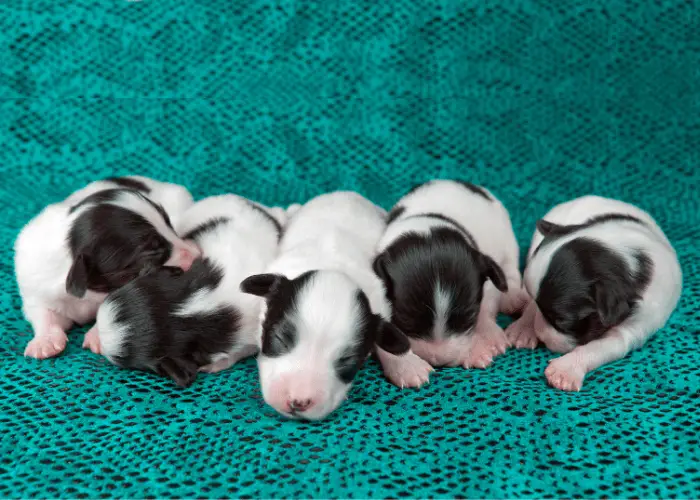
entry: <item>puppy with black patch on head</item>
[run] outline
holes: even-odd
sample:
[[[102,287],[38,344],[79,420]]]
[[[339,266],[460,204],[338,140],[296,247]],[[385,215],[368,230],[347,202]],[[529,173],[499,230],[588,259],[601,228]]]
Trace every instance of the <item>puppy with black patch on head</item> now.
[[[533,298],[521,318],[508,327],[507,332],[516,348],[534,348],[540,339],[552,351],[566,354],[551,361],[544,374],[552,387],[568,391],[579,391],[587,373],[607,363],[622,358],[633,349],[641,347],[651,335],[665,324],[678,302],[682,287],[682,273],[675,251],[661,229],[649,214],[634,206],[617,200],[593,196],[586,196],[556,206],[539,221],[531,243],[524,278],[525,287]]]
[[[345,398],[355,376],[374,347],[386,372],[391,373],[391,361],[398,358],[406,369],[398,381],[400,385],[419,385],[428,378],[431,367],[412,353],[406,337],[387,321],[389,313],[382,284],[371,268],[377,244],[385,228],[386,212],[358,194],[351,192],[336,192],[316,197],[301,207],[294,206],[280,246],[280,254],[264,274],[251,276],[242,282],[241,290],[267,299],[261,318],[261,350],[258,360],[262,391],[265,401],[282,415],[293,418],[321,419],[338,407]]]
[[[509,344],[503,331],[496,323],[497,312],[516,313],[527,303],[527,293],[522,289],[519,268],[519,249],[506,208],[486,189],[466,182],[446,180],[435,180],[416,187],[400,199],[389,215],[389,225],[379,244],[379,253],[373,267],[385,284],[392,311],[391,321],[409,337],[413,351],[434,366],[462,366],[466,368],[486,368],[495,356],[504,352]]]
[[[112,363],[125,368],[149,370],[173,379],[179,386],[187,387],[195,380],[198,371],[215,372],[228,368],[241,359],[257,353],[260,310],[262,299],[239,291],[241,280],[253,274],[263,272],[276,255],[284,221],[283,214],[235,195],[220,195],[201,200],[184,213],[177,228],[185,239],[196,242],[203,256],[195,261],[186,273],[178,269],[165,268],[138,278],[108,296],[98,311],[96,328],[98,339],[94,351],[105,355]]]
[[[32,325],[35,334],[25,350],[25,357],[48,358],[63,352],[67,342],[66,330],[75,323],[84,324],[94,319],[98,308],[107,293],[120,287],[140,275],[162,266],[176,266],[186,269],[199,254],[197,246],[176,236],[169,217],[176,217],[193,202],[191,194],[182,186],[159,182],[142,177],[122,177],[93,182],[61,202],[47,206],[22,229],[15,243],[15,269],[25,317]],[[88,332],[85,347],[95,335]]]

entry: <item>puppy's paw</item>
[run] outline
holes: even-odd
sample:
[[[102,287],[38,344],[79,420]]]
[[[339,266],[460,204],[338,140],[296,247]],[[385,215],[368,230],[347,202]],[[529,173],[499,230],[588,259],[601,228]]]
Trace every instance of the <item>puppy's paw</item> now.
[[[509,325],[505,331],[511,345],[517,349],[535,349],[538,343],[538,339],[535,332],[533,322],[524,316]]]
[[[57,326],[53,326],[44,334],[35,336],[28,344],[24,352],[24,356],[39,359],[45,359],[54,357],[64,351],[68,340],[66,333]]]
[[[421,386],[429,381],[429,376],[433,369],[431,365],[410,351],[403,355],[397,356],[384,351],[379,351],[379,357],[385,375],[390,382],[400,388],[414,387],[416,388]]]
[[[553,387],[565,391],[571,391],[578,392],[582,387],[583,381],[586,373],[577,362],[565,355],[561,357],[550,360],[548,366],[545,371],[545,375],[549,384]]]
[[[504,331],[493,320],[487,320],[477,325],[474,334],[474,341],[463,364],[464,368],[485,368],[491,364],[494,357],[504,353],[508,347],[509,343]]]
[[[96,354],[101,354],[101,345],[99,336],[99,332],[95,324],[85,335],[82,347],[91,351]]]

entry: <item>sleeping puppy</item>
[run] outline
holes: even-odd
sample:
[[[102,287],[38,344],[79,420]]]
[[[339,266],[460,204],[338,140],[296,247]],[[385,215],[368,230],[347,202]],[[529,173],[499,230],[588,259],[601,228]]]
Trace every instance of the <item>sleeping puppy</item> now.
[[[192,203],[192,197],[184,187],[155,181],[141,177],[123,177],[94,182],[73,194],[64,201],[48,206],[22,229],[15,243],[15,268],[25,316],[32,325],[35,334],[24,353],[27,357],[48,358],[63,352],[67,342],[66,330],[75,323],[84,324],[94,319],[97,309],[107,293],[118,288],[140,275],[162,266],[178,266],[186,270],[200,253],[196,246],[177,237],[169,220]]]
[[[519,251],[507,210],[493,195],[484,188],[460,181],[434,180],[413,189],[399,201],[390,213],[388,227],[379,244],[380,253],[374,264],[375,271],[383,279],[392,308],[392,322],[409,337],[413,351],[434,366],[444,365],[483,368],[490,364],[494,356],[504,352],[508,344],[505,334],[496,322],[497,312],[516,313],[527,301],[527,295],[521,287],[521,277],[518,269]]]
[[[524,277],[525,287],[535,300],[530,302],[521,318],[506,330],[516,348],[535,348],[539,339],[551,350],[565,355],[552,360],[545,372],[548,382],[554,387],[569,391],[580,391],[586,374],[606,363],[622,358],[631,350],[642,346],[653,333],[664,325],[677,304],[682,288],[682,275],[675,251],[662,231],[650,215],[636,207],[620,201],[593,196],[587,196],[555,206],[538,224],[531,245]]]
[[[195,379],[198,371],[214,372],[228,368],[240,359],[257,353],[258,324],[262,299],[239,291],[240,282],[249,275],[262,272],[277,254],[278,241],[284,221],[271,216],[271,210],[234,195],[221,195],[199,201],[184,214],[177,229],[185,239],[195,241],[204,256],[195,261],[187,272],[171,268],[165,268],[138,278],[108,296],[97,315],[98,340],[95,351],[104,354],[112,363],[125,368],[149,370],[173,379],[179,386],[188,387]]]
[[[385,212],[358,194],[350,192],[336,192],[314,198],[300,208],[295,206],[280,246],[280,255],[270,266],[265,274],[251,276],[240,285],[243,291],[266,298],[266,305],[263,309],[260,335],[261,351],[258,359],[262,391],[265,401],[283,415],[292,418],[321,419],[338,407],[345,398],[355,376],[374,347],[387,374],[395,384],[417,386],[427,380],[431,367],[412,353],[404,335],[387,321],[388,309],[382,284],[372,270],[371,265],[377,243],[385,228]],[[397,365],[403,369],[400,373],[393,370]]]

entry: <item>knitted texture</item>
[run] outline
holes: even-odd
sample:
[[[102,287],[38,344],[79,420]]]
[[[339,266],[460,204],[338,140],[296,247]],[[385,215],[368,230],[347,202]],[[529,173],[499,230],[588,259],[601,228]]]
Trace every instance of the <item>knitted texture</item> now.
[[[2,209],[0,283],[0,497],[695,497],[700,496],[700,352],[697,332],[700,319],[700,200],[700,11],[694,2],[653,0],[455,0],[451,1],[303,0],[182,0],[104,1],[6,0],[0,4],[0,205]],[[679,253],[685,278],[683,297],[668,324],[641,349],[588,375],[581,393],[569,394],[549,388],[543,375],[551,351],[509,351],[486,370],[439,369],[421,390],[401,390],[387,383],[374,359],[361,371],[346,403],[327,420],[313,424],[283,420],[264,404],[252,358],[221,374],[202,375],[189,390],[154,375],[121,370],[80,347],[82,330],[73,331],[65,354],[45,362],[22,357],[32,333],[21,313],[12,264],[12,243],[21,227],[42,208],[98,177],[136,173],[187,185],[197,198],[230,191],[273,205],[302,201],[332,189],[355,189],[388,209],[413,184],[432,178],[459,178],[486,185],[507,205],[524,254],[536,220],[555,204],[590,192],[639,204],[658,220]]]

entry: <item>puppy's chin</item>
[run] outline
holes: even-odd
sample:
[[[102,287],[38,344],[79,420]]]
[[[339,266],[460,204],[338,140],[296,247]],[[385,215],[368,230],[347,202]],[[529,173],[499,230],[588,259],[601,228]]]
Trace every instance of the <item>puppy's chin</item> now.
[[[563,354],[571,351],[576,347],[576,343],[569,337],[559,332],[552,326],[548,323],[540,311],[538,309],[535,319],[534,327],[537,336],[546,346],[550,350],[554,352]]]

